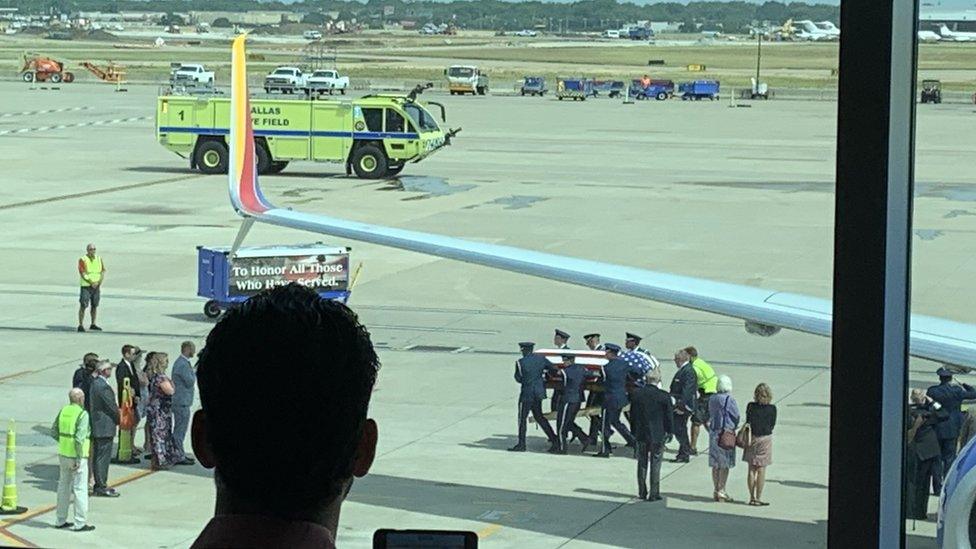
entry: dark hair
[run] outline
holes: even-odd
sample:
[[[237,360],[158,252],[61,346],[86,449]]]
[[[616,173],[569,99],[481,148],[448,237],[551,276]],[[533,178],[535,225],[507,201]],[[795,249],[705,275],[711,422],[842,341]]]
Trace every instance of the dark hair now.
[[[84,354],[83,361],[83,367],[88,370],[94,370],[95,367],[99,360],[98,354],[91,352]]]
[[[696,348],[692,346],[690,346],[683,349],[689,356],[691,358],[697,358],[698,356],[698,352]]]
[[[322,298],[310,289],[293,283],[257,294],[238,307],[229,310],[209,334],[199,358],[197,376],[202,407],[206,415],[208,441],[217,463],[217,475],[231,498],[260,503],[277,513],[304,512],[320,508],[335,499],[351,476],[355,454],[362,431],[379,365],[368,331],[359,323],[357,315],[343,304]]]

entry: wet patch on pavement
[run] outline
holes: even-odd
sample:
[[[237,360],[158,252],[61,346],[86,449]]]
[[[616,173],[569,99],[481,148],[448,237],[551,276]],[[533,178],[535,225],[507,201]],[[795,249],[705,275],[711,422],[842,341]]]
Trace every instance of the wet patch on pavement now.
[[[933,240],[943,235],[944,233],[943,231],[934,229],[914,229],[914,234],[922,240],[929,241]]]
[[[177,208],[154,205],[142,205],[138,206],[126,207],[112,209],[116,212],[137,215],[177,215],[187,213],[185,210]]]
[[[386,186],[377,189],[383,191],[403,191],[423,194],[402,199],[403,200],[417,200],[445,196],[467,191],[477,186],[472,184],[450,185],[445,178],[424,176],[403,176],[386,182]]]
[[[506,197],[501,197],[481,204],[468,206],[462,209],[472,209],[484,206],[488,206],[497,205],[501,206],[505,209],[512,210],[528,208],[538,202],[549,200],[545,197],[520,195],[513,195]]]

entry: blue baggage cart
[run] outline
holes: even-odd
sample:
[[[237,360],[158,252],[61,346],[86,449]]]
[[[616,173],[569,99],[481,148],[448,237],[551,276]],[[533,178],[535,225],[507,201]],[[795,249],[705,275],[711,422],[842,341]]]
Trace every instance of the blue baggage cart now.
[[[545,78],[540,76],[527,76],[523,78],[523,82],[521,86],[521,95],[544,96],[548,89],[546,83]]]
[[[294,282],[314,289],[320,296],[347,303],[356,276],[350,277],[349,247],[328,247],[320,243],[286,246],[243,247],[231,258],[231,247],[214,247],[198,246],[198,284],[197,295],[207,300],[204,306],[204,314],[210,318],[215,318],[232,305],[239,303],[264,290]]]
[[[625,85],[624,81],[600,80],[591,80],[591,93],[594,97],[599,95],[599,93],[606,93],[611,98],[619,97],[623,93]]]
[[[581,78],[558,78],[556,96],[560,101],[566,98],[583,101],[589,96],[593,95],[592,80]]]
[[[706,99],[715,100],[719,98],[719,91],[720,85],[719,81],[713,80],[696,80],[691,82],[684,82],[679,85],[679,91],[683,100],[697,100]]]
[[[651,99],[662,100],[666,100],[672,97],[675,89],[674,82],[670,80],[651,80],[649,85],[645,87],[640,79],[634,79],[631,84],[630,89],[630,97],[637,100]]]

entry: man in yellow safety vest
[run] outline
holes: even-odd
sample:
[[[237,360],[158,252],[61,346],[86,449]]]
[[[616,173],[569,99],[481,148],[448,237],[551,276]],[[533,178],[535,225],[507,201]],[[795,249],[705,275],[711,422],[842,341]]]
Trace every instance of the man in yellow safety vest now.
[[[80,278],[80,307],[78,315],[78,332],[85,332],[84,319],[86,308],[91,307],[91,323],[89,329],[95,331],[101,331],[100,327],[96,324],[97,310],[100,300],[100,289],[104,279],[105,267],[101,257],[96,255],[96,248],[94,244],[88,243],[86,251],[87,253],[79,258],[78,267]]]
[[[56,519],[55,526],[60,529],[70,529],[81,532],[94,530],[94,526],[86,524],[88,505],[88,460],[90,449],[90,432],[89,417],[84,407],[85,394],[80,388],[74,388],[69,391],[69,404],[61,409],[52,427],[52,434],[57,438],[60,467],[57,495]],[[67,522],[68,509],[74,494],[74,522]]]

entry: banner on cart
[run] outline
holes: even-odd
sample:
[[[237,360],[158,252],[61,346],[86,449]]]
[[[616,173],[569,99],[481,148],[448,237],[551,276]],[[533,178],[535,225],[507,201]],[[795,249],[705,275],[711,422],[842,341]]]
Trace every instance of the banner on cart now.
[[[239,257],[233,260],[230,266],[228,295],[232,297],[247,297],[268,289],[294,282],[308,287],[318,292],[347,290],[349,281],[349,254],[260,257]]]

